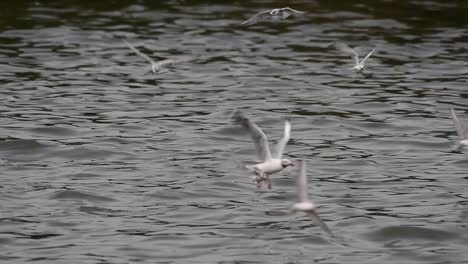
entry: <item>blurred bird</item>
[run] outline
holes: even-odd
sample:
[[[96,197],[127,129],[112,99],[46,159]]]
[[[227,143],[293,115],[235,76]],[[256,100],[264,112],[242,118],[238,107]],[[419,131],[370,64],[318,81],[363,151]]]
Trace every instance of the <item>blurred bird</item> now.
[[[457,117],[455,113],[453,108],[451,108],[451,114],[454,125],[456,129],[457,134],[459,139],[458,143],[461,145],[466,146],[468,146],[468,130],[464,125]]]
[[[262,182],[267,184],[268,189],[272,189],[272,186],[269,175],[280,171],[289,166],[294,166],[293,162],[287,159],[282,159],[282,154],[286,145],[290,138],[291,123],[286,119],[283,135],[277,144],[275,152],[272,156],[268,142],[267,137],[260,128],[240,111],[236,110],[232,116],[233,123],[240,124],[242,128],[246,129],[252,138],[256,149],[258,159],[260,163],[246,166],[246,168],[254,172],[256,176],[257,187],[260,188]]]
[[[258,13],[242,23],[240,24],[243,25],[251,25],[259,22],[268,21],[277,21],[284,20],[293,14],[304,14],[304,12],[300,11],[287,7],[283,8],[279,8],[265,11]]]
[[[151,65],[151,72],[155,75],[159,72],[161,67],[165,65],[180,63],[192,61],[194,58],[190,56],[181,56],[175,57],[171,59],[167,59],[156,62],[153,60],[148,56],[137,49],[125,40],[122,41],[127,45],[127,47],[130,49],[138,55],[148,61]]]
[[[349,55],[352,57],[355,64],[355,66],[349,69],[353,69],[359,71],[363,70],[365,65],[365,61],[373,54],[376,49],[375,48],[369,53],[360,61],[359,60],[359,56],[358,52],[354,49],[348,46],[347,44],[343,43],[339,43],[338,42],[337,47],[340,51]]]
[[[306,162],[303,160],[300,165],[300,171],[298,175],[296,180],[297,188],[298,202],[291,207],[291,211],[294,212],[301,211],[308,215],[316,225],[320,226],[324,231],[331,235],[332,233],[328,227],[320,218],[316,211],[317,206],[312,202],[308,199],[307,190]]]

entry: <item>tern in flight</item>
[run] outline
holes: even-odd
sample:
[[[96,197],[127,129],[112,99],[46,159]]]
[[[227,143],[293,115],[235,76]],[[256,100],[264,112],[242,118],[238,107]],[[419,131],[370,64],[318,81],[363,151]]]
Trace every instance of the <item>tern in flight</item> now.
[[[155,75],[159,72],[161,67],[165,65],[180,63],[184,62],[188,62],[192,60],[193,60],[193,58],[189,56],[181,56],[170,59],[167,59],[156,62],[153,60],[147,55],[143,53],[125,40],[122,41],[127,45],[127,47],[130,49],[138,55],[148,61],[151,65],[151,72]]]
[[[324,231],[331,235],[332,233],[328,227],[321,219],[316,211],[317,205],[308,199],[307,188],[306,164],[305,161],[301,161],[300,167],[300,171],[298,175],[296,180],[297,188],[298,202],[291,207],[291,211],[294,212],[301,211],[308,215],[316,225],[320,226]]]
[[[468,147],[468,130],[461,121],[457,117],[453,108],[451,108],[451,114],[454,125],[456,129],[457,134],[459,139],[458,143],[461,145],[466,146]]]
[[[271,179],[270,181],[269,175],[280,171],[289,166],[295,166],[289,159],[283,159],[282,154],[286,145],[290,138],[291,125],[289,120],[285,121],[284,131],[282,137],[278,142],[274,154],[270,152],[267,136],[263,132],[257,125],[240,111],[236,110],[233,114],[232,119],[234,123],[238,124],[249,133],[254,143],[256,149],[257,157],[260,163],[246,166],[246,168],[254,172],[256,176],[257,187],[260,188],[262,182],[267,184],[268,189],[272,189]]]
[[[360,61],[359,60],[359,56],[358,52],[354,49],[348,46],[347,44],[343,43],[338,43],[337,46],[340,51],[349,55],[353,58],[355,64],[354,67],[353,67],[349,69],[353,69],[359,71],[363,70],[365,65],[365,61],[373,54],[376,49],[375,48],[369,53]]]
[[[240,24],[243,25],[250,25],[265,21],[277,21],[284,20],[290,16],[294,14],[304,14],[304,12],[300,11],[287,7],[283,8],[279,8],[260,12],[256,14],[247,20]]]

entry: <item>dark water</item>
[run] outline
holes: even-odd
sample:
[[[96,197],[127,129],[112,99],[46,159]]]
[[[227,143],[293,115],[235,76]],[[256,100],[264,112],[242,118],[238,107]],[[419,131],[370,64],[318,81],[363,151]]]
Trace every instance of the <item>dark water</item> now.
[[[154,1],[19,1],[2,4],[0,23],[0,166],[0,261],[6,263],[411,263],[464,263],[468,262],[467,152],[455,150],[456,136],[448,110],[453,106],[462,119],[468,121],[468,5],[466,1],[276,1]],[[287,214],[295,199],[294,178],[297,172],[291,168],[273,177],[273,191],[258,190],[241,165],[254,160],[250,139],[231,126],[228,118],[234,108],[242,109],[262,126],[271,139],[280,137],[284,116],[292,117],[292,139],[285,152],[290,159],[308,159],[309,192],[320,206],[319,213],[338,237],[330,238],[304,216]],[[288,6],[308,12],[305,16],[289,19],[283,23],[266,23],[244,28],[237,25],[259,10]],[[157,60],[177,55],[195,55],[197,61],[165,67],[157,78],[145,74],[150,68],[146,61],[132,53],[122,42],[124,38]],[[338,41],[361,47],[364,54],[377,45],[378,51],[369,60],[365,75],[349,71],[351,59],[338,53],[333,45]]]

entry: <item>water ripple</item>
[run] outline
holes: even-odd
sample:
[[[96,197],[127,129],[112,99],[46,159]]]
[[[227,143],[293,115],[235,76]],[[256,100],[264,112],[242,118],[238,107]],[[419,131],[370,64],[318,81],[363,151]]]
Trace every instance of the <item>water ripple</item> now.
[[[1,261],[18,262],[167,263],[185,262],[204,263],[299,263],[306,262],[337,263],[464,263],[466,259],[466,158],[464,149],[455,149],[456,135],[450,115],[450,107],[454,107],[462,120],[467,121],[467,91],[466,4],[459,2],[413,1],[296,1],[290,6],[308,13],[279,23],[260,23],[247,28],[238,25],[251,15],[278,5],[262,1],[243,3],[205,3],[194,1],[124,1],[107,3],[71,1],[48,3],[43,1],[10,3],[0,26],[1,95],[0,165],[2,169],[0,223]],[[255,161],[251,139],[230,122],[233,109],[241,109],[258,122],[273,143],[281,135],[283,118],[291,117],[293,135],[284,154],[290,159],[308,159],[310,192],[322,217],[337,236],[328,237],[305,216],[288,214],[295,197],[294,168],[272,176],[273,190],[258,190],[243,165]],[[181,55],[197,56],[194,62],[164,67],[160,75],[145,74],[151,66],[127,48],[121,40],[126,39],[155,60]],[[352,60],[335,49],[336,41],[361,48],[361,54],[377,46],[377,52],[369,59],[364,73],[351,72]]]

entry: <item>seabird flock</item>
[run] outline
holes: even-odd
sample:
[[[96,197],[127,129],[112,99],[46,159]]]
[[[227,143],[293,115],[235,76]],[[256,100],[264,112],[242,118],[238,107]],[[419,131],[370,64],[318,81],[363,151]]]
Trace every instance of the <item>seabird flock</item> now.
[[[270,191],[273,187],[269,176],[282,170],[290,166],[299,166],[299,172],[296,178],[296,190],[298,202],[293,205],[290,210],[292,212],[302,211],[312,219],[312,222],[318,226],[329,235],[333,235],[331,231],[328,227],[321,219],[316,211],[317,205],[308,199],[307,186],[306,164],[305,160],[294,162],[288,159],[282,158],[284,150],[290,138],[291,132],[291,124],[289,119],[285,120],[283,135],[276,145],[273,153],[271,152],[267,137],[261,129],[249,118],[244,113],[236,109],[232,115],[232,122],[238,125],[250,135],[254,143],[258,160],[256,164],[244,166],[249,170],[255,174],[254,179],[258,188],[265,184]],[[260,12],[240,24],[240,26],[249,26],[261,22],[271,21],[276,22],[284,20],[293,15],[301,15],[305,13],[288,7],[284,7]],[[196,58],[189,56],[180,56],[156,62],[147,55],[143,53],[125,40],[123,40],[126,46],[136,54],[143,58],[151,64],[151,71],[154,75],[158,74],[162,66],[193,61]],[[358,51],[344,43],[337,43],[336,48],[341,52],[351,56],[355,65],[349,70],[354,70],[358,72],[362,72],[365,66],[366,60],[375,52],[376,48],[374,48],[360,61]],[[458,137],[457,145],[460,147],[468,147],[468,130],[461,121],[457,117],[453,108],[451,108],[451,114]]]

